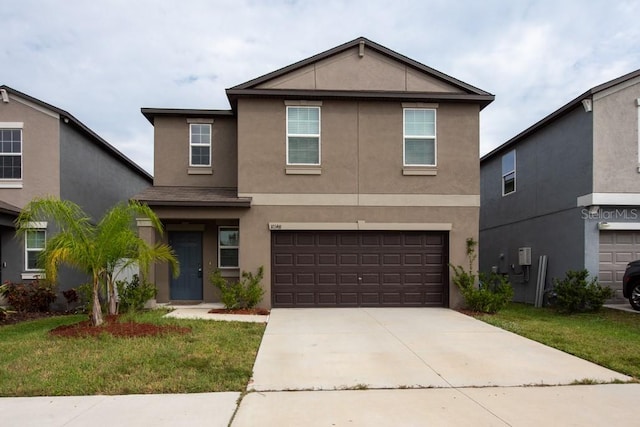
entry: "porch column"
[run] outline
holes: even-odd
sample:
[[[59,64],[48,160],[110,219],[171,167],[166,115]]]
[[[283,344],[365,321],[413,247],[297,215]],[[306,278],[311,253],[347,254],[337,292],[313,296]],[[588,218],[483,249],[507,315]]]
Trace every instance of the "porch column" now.
[[[156,232],[154,228],[150,219],[146,218],[137,218],[138,236],[144,240],[148,244],[153,247],[156,243]],[[155,283],[155,265],[152,264],[147,272],[140,271],[141,277],[145,279],[150,283]]]

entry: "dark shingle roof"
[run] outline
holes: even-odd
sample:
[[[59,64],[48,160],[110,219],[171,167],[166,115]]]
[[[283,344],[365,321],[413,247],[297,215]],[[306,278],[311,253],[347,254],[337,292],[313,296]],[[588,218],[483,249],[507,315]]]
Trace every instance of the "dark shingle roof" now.
[[[154,186],[146,189],[132,198],[133,199],[147,204],[150,206],[185,206],[196,207],[200,206],[205,207],[250,207],[252,198],[238,197],[236,188],[189,187],[175,186]]]
[[[21,209],[15,206],[10,204],[3,201],[0,201],[0,213],[3,213],[8,214],[13,216],[17,216],[21,213]]]

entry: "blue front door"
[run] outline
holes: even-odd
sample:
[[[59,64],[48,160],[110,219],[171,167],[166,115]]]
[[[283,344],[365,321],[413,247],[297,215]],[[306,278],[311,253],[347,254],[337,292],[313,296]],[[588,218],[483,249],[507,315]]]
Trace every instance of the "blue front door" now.
[[[202,300],[203,290],[202,245],[202,232],[169,232],[169,243],[175,252],[180,265],[180,274],[176,279],[171,275],[170,292],[170,300]]]

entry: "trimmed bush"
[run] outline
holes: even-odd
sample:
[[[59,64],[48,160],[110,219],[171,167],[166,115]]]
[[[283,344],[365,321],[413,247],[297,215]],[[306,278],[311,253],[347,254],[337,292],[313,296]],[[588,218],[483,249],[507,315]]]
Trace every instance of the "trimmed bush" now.
[[[553,297],[551,300],[552,304],[558,312],[569,314],[581,312],[594,312],[600,310],[606,300],[614,295],[611,288],[601,286],[596,277],[588,280],[589,272],[585,269],[579,271],[570,270],[566,272],[565,278],[561,280],[553,279]]]
[[[146,302],[151,299],[155,298],[157,290],[154,285],[144,281],[141,282],[138,275],[134,274],[132,277],[130,282],[124,281],[117,281],[116,286],[119,300],[118,307],[118,311],[123,312],[128,312],[139,311],[143,309]]]
[[[45,312],[49,311],[49,307],[56,299],[55,285],[39,282],[38,280],[28,283],[19,283],[5,282],[2,287],[1,293],[10,307],[19,312]]]
[[[240,281],[233,283],[224,278],[219,270],[214,271],[210,277],[210,282],[221,291],[221,300],[227,309],[241,309],[254,308],[262,299],[264,292],[260,284],[263,277],[263,266],[260,266],[255,276],[250,272],[242,272]]]

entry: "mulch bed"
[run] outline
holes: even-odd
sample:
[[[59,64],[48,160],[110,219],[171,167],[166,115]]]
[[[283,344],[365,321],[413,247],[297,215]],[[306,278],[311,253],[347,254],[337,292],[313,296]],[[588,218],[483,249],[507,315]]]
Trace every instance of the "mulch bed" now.
[[[127,322],[119,322],[117,316],[105,316],[103,324],[97,327],[92,326],[89,320],[74,324],[60,326],[50,331],[51,335],[59,337],[79,337],[98,336],[104,333],[117,337],[125,337],[129,338],[133,337],[156,336],[170,333],[185,334],[191,332],[191,328],[168,325],[157,325],[145,323]]]
[[[230,314],[251,315],[269,315],[270,311],[266,309],[255,308],[247,309],[212,309],[208,311],[208,313],[219,314]]]

